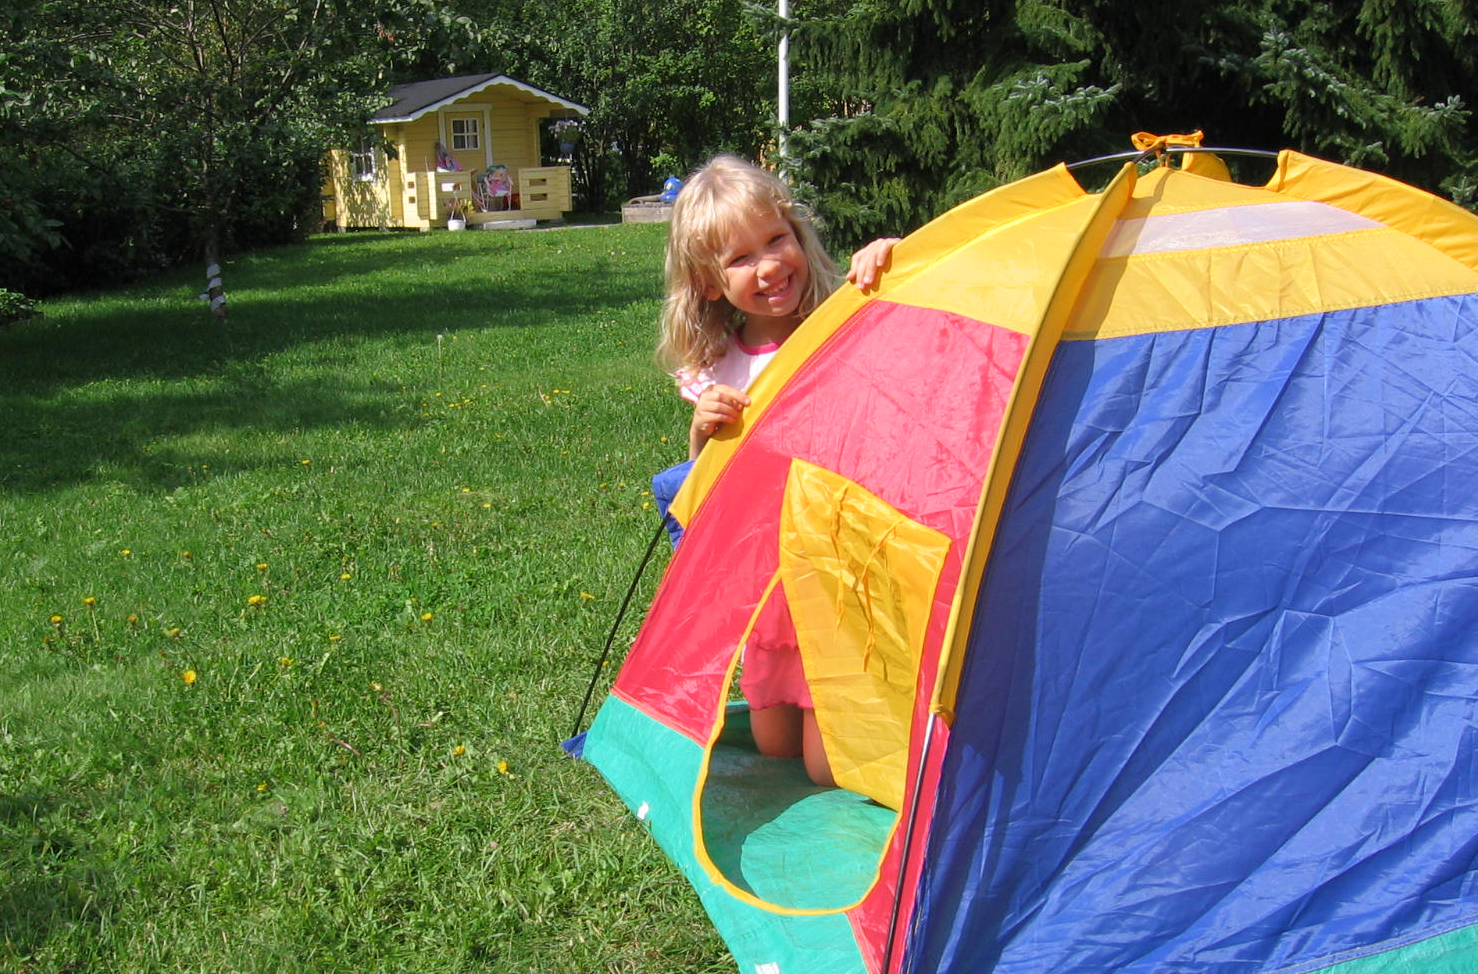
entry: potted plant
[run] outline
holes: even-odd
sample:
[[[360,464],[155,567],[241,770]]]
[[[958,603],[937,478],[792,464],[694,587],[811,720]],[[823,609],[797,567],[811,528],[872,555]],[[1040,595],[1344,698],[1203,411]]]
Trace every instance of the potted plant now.
[[[452,230],[463,230],[466,226],[466,220],[472,209],[471,202],[460,196],[458,192],[453,192],[445,201],[447,229]]]
[[[559,119],[552,124],[550,129],[559,144],[561,155],[565,157],[572,156],[580,137],[581,132],[578,120],[574,119]]]

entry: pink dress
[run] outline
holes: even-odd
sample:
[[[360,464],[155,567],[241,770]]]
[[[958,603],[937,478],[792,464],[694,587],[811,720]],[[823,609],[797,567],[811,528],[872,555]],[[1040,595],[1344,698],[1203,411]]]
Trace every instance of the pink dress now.
[[[782,704],[814,709],[797,647],[797,639],[783,590],[778,585],[758,618],[743,651],[739,685],[751,709],[760,710]],[[682,397],[694,403],[709,386],[720,383],[745,391],[779,350],[779,342],[755,348],[743,345],[731,334],[728,352],[715,363],[695,372],[681,370],[677,373]]]

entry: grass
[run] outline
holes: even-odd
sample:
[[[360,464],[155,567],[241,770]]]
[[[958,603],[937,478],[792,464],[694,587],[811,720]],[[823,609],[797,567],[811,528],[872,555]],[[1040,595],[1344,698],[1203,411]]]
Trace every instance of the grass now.
[[[241,258],[225,267],[231,323],[220,329],[194,297],[201,284],[183,272],[125,291],[46,303],[43,318],[0,334],[0,665],[0,971],[704,972],[733,969],[691,890],[592,771],[559,751],[620,598],[654,525],[647,478],[684,453],[685,409],[652,364],[663,226],[608,226],[543,232],[333,236]]]

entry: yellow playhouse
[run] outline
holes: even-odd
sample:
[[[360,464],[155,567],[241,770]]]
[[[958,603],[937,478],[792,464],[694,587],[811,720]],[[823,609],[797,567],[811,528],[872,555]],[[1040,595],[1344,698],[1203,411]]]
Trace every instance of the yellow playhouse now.
[[[588,114],[588,108],[503,74],[478,74],[400,85],[388,92],[394,102],[369,119],[372,130],[356,148],[331,150],[325,187],[325,220],[341,228],[430,228],[447,226],[448,219],[464,215],[466,224],[531,225],[532,221],[558,219],[572,207],[569,165],[541,165],[540,122],[546,119],[575,119]]]

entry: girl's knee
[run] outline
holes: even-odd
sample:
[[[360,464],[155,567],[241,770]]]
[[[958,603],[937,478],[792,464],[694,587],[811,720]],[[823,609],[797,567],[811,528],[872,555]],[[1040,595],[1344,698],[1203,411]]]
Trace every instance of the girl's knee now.
[[[836,783],[824,747],[814,710],[805,710],[801,712],[802,718],[802,748],[805,766],[809,777],[814,784],[826,787],[835,787]]]
[[[794,758],[803,756],[804,736],[801,709],[787,703],[751,711],[750,716],[751,731],[756,745],[761,754],[773,757]]]
[[[760,753],[767,756],[792,759],[802,758],[809,778],[814,784],[834,788],[835,782],[824,747],[814,711],[787,704],[750,711],[751,734]]]

